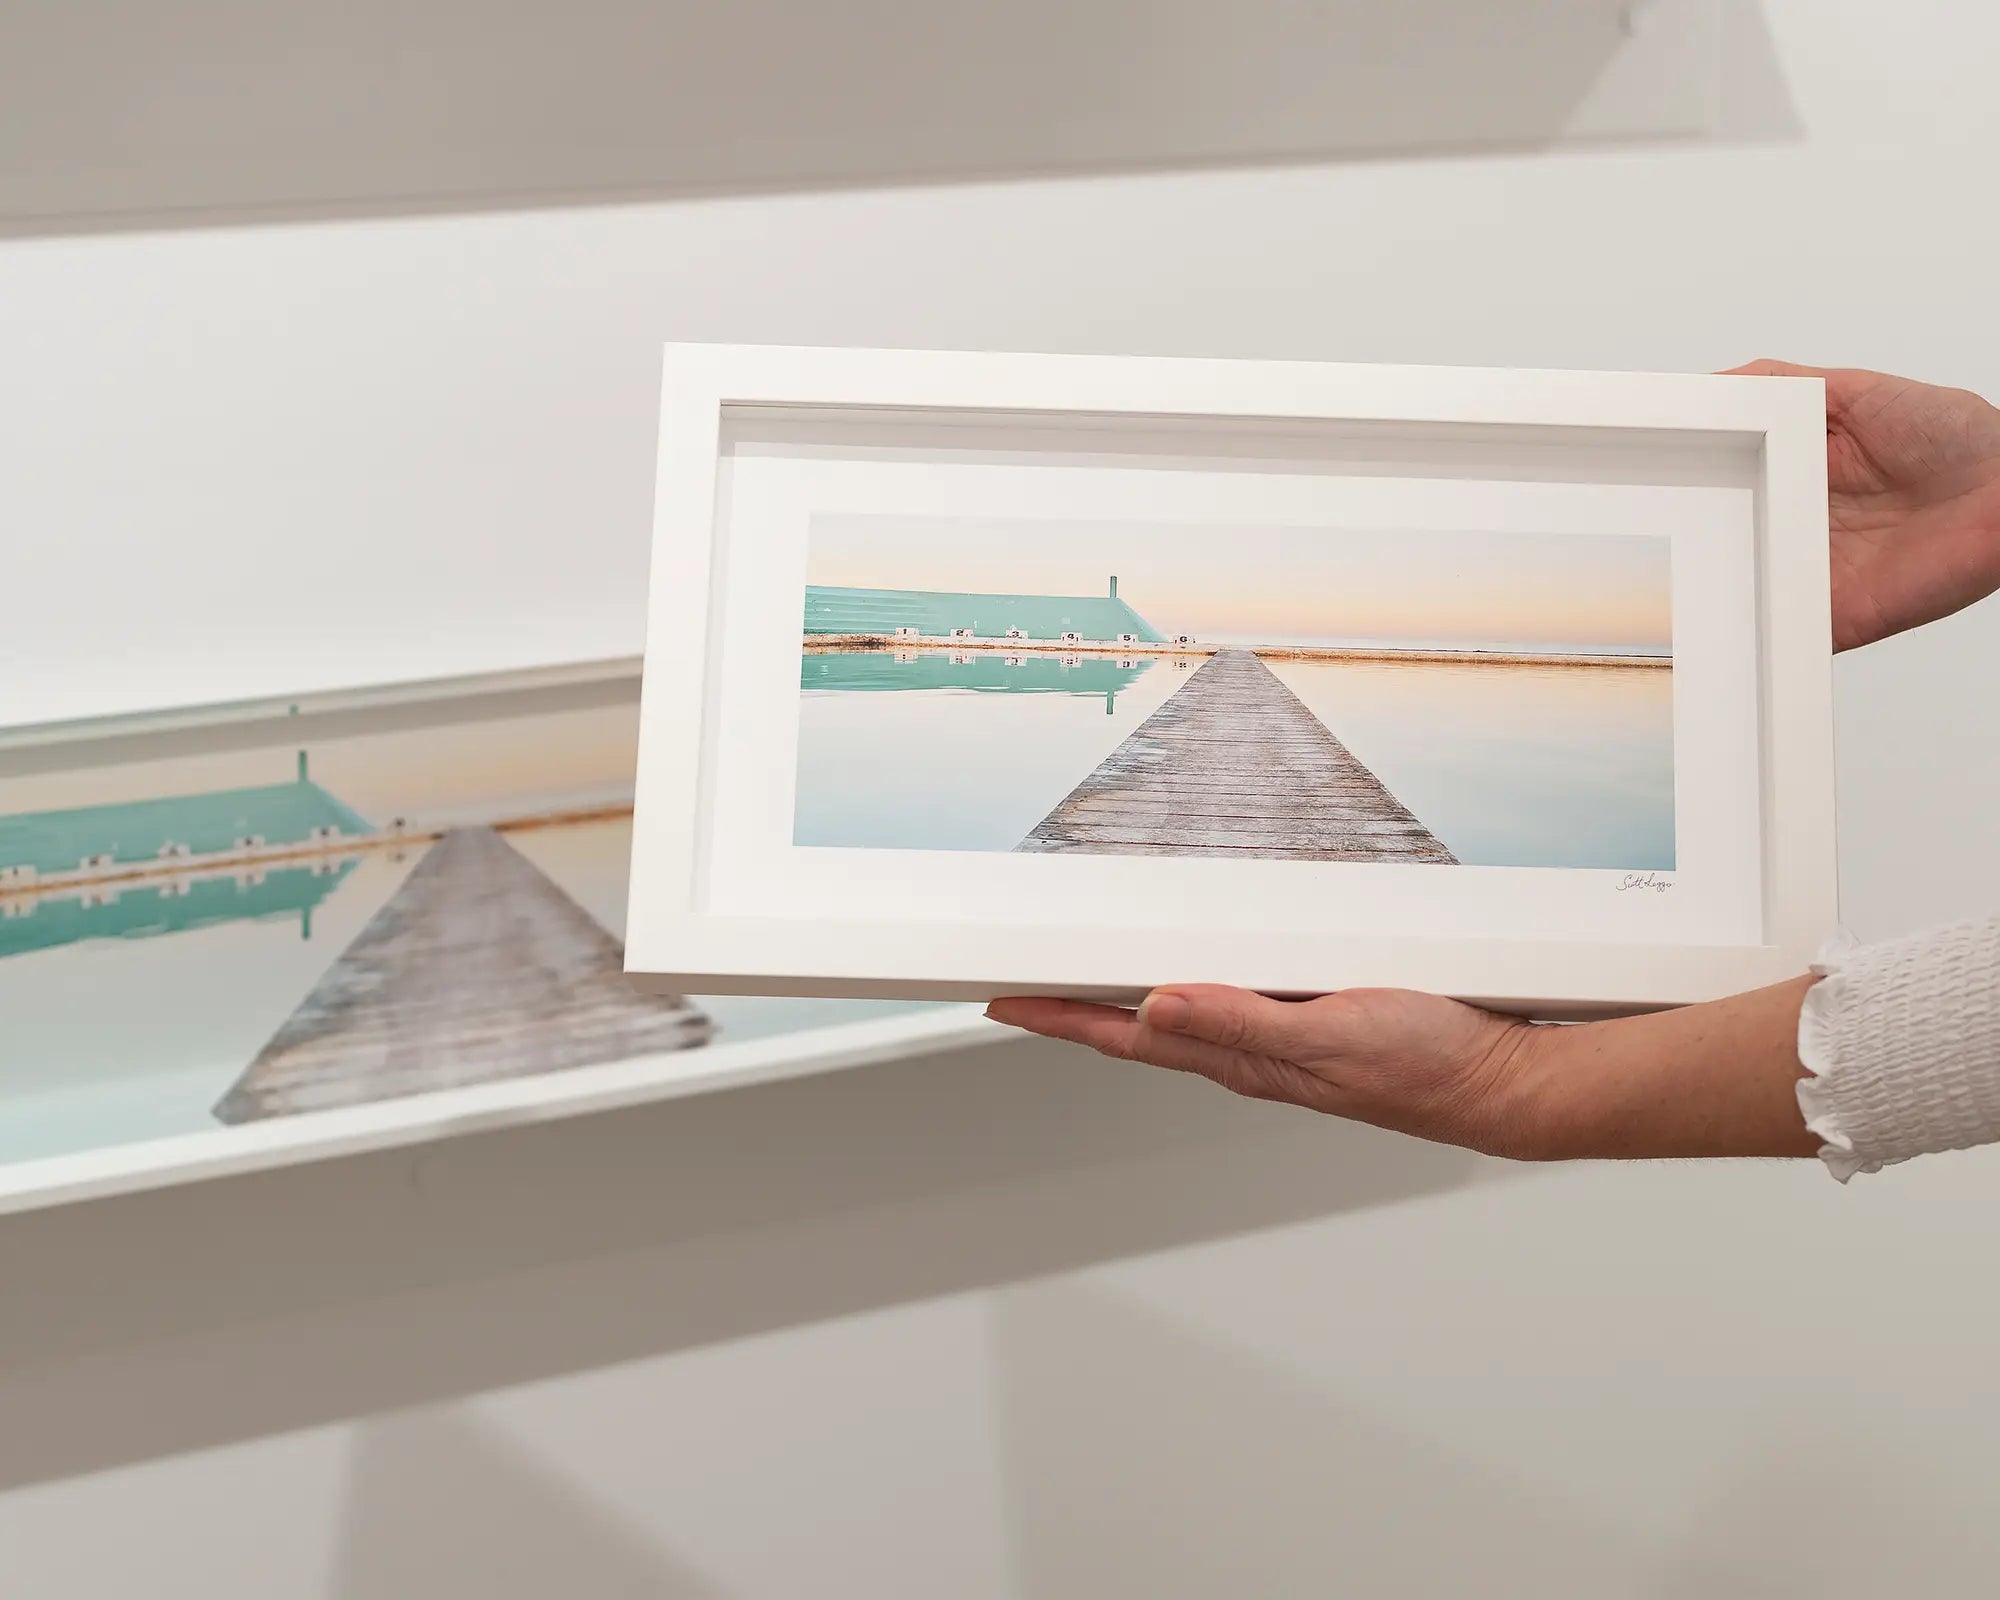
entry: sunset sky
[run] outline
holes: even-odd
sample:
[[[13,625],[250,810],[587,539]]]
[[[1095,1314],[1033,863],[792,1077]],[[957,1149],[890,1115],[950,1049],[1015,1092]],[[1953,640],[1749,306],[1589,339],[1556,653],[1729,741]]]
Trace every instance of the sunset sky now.
[[[1257,527],[832,516],[814,519],[807,582],[822,585],[1061,595],[1102,595],[1109,575],[1120,576],[1120,595],[1160,631],[1220,642],[1286,643],[1333,639],[1671,648],[1669,540],[1664,537]]]

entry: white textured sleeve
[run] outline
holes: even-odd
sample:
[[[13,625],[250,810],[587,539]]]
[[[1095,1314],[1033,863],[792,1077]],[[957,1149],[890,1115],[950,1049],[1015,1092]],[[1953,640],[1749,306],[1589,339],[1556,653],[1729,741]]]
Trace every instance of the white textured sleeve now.
[[[1808,1130],[1822,1139],[1821,1157],[1840,1181],[1919,1155],[2000,1141],[2000,917],[1963,922],[1882,944],[1862,946],[1843,936],[1830,944],[1812,970],[1821,977],[1806,994],[1798,1035],[1801,1061],[1809,1075],[1799,1083],[1798,1096]]]

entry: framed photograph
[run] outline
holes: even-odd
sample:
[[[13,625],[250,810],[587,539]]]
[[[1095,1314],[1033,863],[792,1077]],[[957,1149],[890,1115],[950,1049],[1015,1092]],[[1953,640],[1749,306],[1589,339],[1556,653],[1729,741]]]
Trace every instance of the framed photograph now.
[[[0,1212],[856,1065],[998,1035],[972,1008],[905,1001],[743,998],[643,991],[624,975],[621,948],[637,735],[638,662],[630,661],[0,731]]]
[[[1362,986],[1422,987],[1531,1017],[1572,1019],[1695,1002],[1797,974],[1836,921],[1823,389],[1813,380],[768,347],[672,346],[666,355],[627,946],[628,971],[670,991],[985,999],[1025,993],[1129,1001],[1162,982],[1214,981],[1292,997]]]

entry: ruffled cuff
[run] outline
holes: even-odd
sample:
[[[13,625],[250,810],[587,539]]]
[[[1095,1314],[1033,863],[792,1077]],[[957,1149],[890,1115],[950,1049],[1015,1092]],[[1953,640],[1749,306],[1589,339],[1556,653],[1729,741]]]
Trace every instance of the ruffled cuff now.
[[[2000,1141],[2000,917],[1960,923],[1865,947],[1842,931],[1829,940],[1811,969],[1818,980],[1806,993],[1797,1034],[1804,1075],[1796,1089],[1806,1128],[1819,1138],[1822,1162],[1840,1182],[1921,1155]]]
[[[1843,1126],[1838,1101],[1840,1063],[1835,1047],[1839,1016],[1851,999],[1852,982],[1841,971],[1844,960],[1859,947],[1859,942],[1843,928],[1828,938],[1809,970],[1817,980],[1805,994],[1798,1030],[1798,1054],[1807,1074],[1797,1085],[1797,1097],[1808,1131],[1821,1140],[1819,1157],[1834,1177],[1844,1184],[1857,1173],[1881,1171],[1886,1162],[1858,1155],[1852,1134]]]

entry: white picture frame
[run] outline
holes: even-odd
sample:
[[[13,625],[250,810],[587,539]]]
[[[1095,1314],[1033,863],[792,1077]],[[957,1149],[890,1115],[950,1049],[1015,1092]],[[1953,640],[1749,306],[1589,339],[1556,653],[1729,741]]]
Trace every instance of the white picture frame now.
[[[698,992],[982,999],[1048,994],[1129,1003],[1164,981],[1212,981],[1294,998],[1350,987],[1420,987],[1527,1017],[1567,1020],[1652,1010],[1718,997],[1798,974],[1837,921],[1823,386],[1807,379],[727,345],[670,345],[665,354],[626,964],[640,982]],[[1133,451],[1206,463],[1192,483],[1225,497],[1260,481],[1281,498],[1301,481],[1356,484],[1373,497],[1413,483],[1447,499],[1475,487],[1581,507],[1617,505],[1634,526],[1676,529],[1681,517],[1718,510],[1684,570],[1677,543],[1674,582],[1675,815],[1686,863],[1625,882],[1552,872],[1532,883],[1496,870],[1341,865],[1346,924],[1300,913],[1329,881],[1324,863],[1150,862],[872,851],[810,853],[775,835],[788,773],[778,648],[788,605],[795,635],[802,545],[776,538],[771,462],[826,462],[890,499],[915,458],[942,464],[924,482],[1030,447],[1095,469],[1108,462],[1120,488],[1139,482]],[[1092,914],[1026,912],[1031,898],[1061,906],[1066,883]],[[949,907],[977,900],[1003,907],[975,918]],[[942,489],[901,502],[936,512]],[[1103,913],[1114,902],[1145,908],[1121,919]]]

